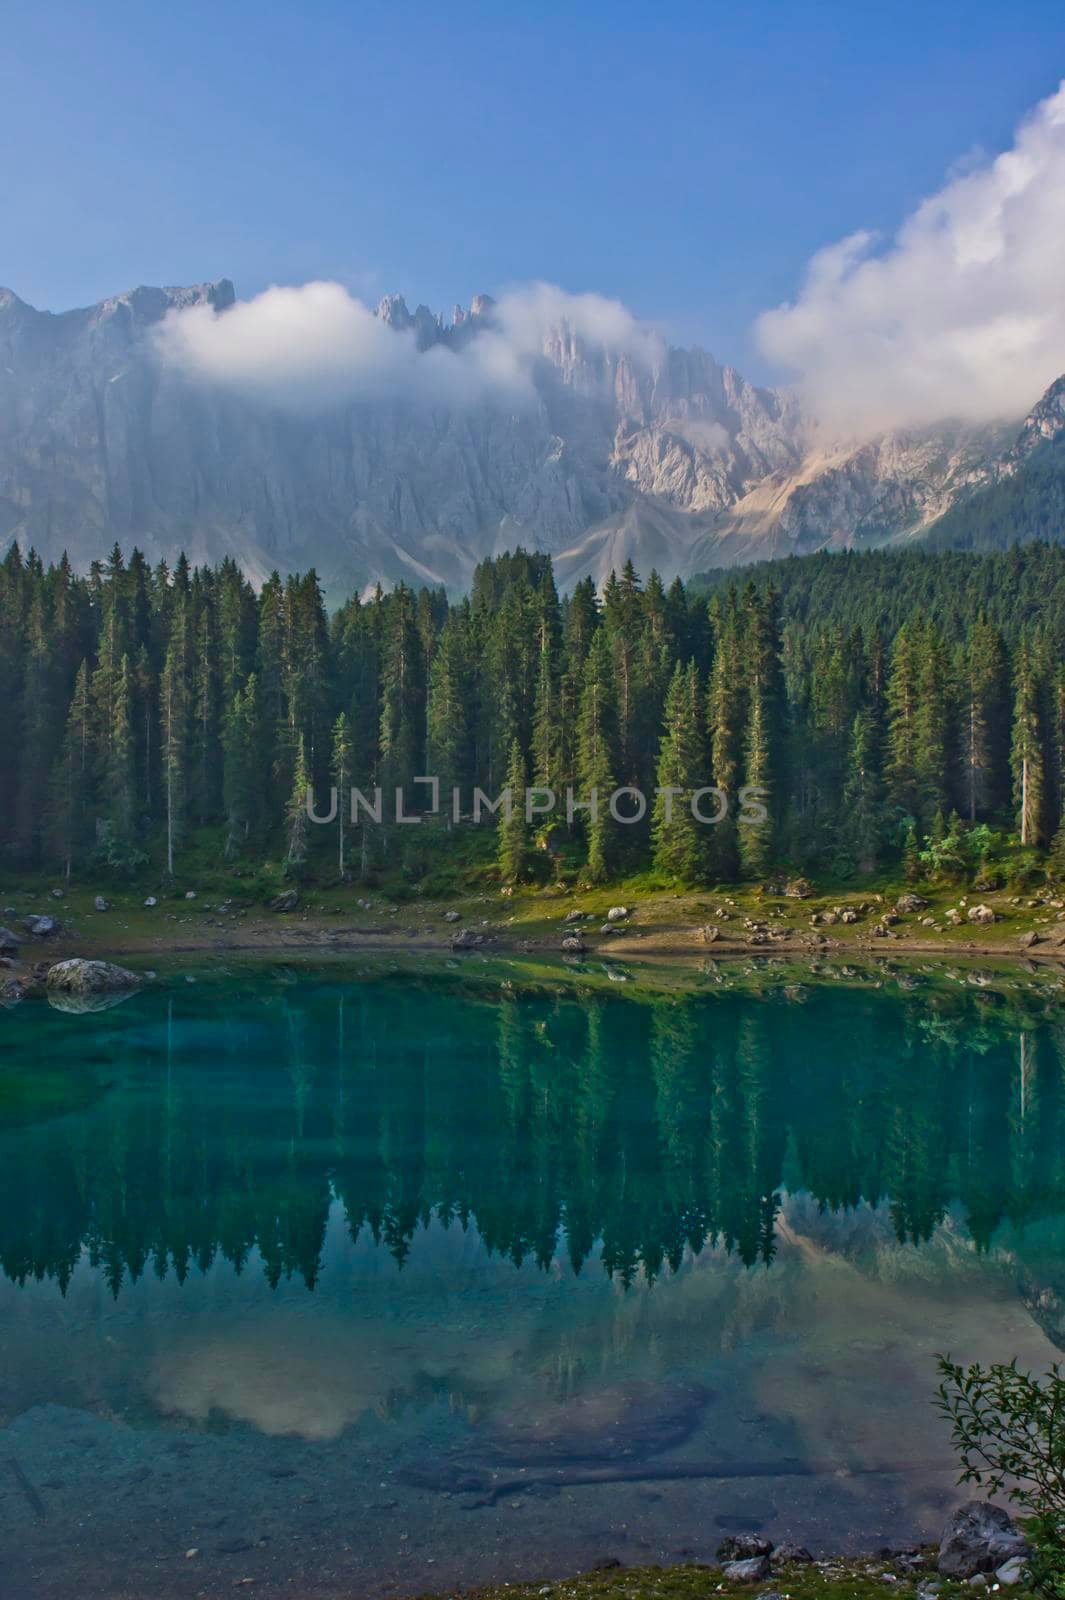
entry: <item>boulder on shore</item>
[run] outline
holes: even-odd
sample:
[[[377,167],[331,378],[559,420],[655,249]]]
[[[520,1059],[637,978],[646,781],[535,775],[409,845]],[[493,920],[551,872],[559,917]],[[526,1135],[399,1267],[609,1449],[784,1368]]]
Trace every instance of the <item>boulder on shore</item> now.
[[[760,1581],[770,1575],[771,1570],[770,1561],[766,1555],[753,1557],[724,1563],[722,1570],[724,1577],[732,1581],[743,1583]]]
[[[805,1546],[796,1543],[784,1542],[776,1547],[771,1554],[771,1563],[774,1568],[791,1564],[811,1564],[815,1558]]]
[[[78,958],[72,958],[50,966],[46,976],[47,989],[75,995],[90,995],[111,994],[128,991],[139,986],[142,980],[136,973],[117,965],[103,961]]]
[[[60,932],[60,923],[55,917],[48,915],[31,915],[25,919],[24,925],[31,936],[39,938],[54,937]]]
[[[563,938],[561,948],[564,953],[574,955],[582,955],[586,953],[586,947],[580,934],[572,934]]]
[[[0,956],[11,957],[17,957],[20,948],[19,941],[15,935],[5,927],[0,927]]]
[[[273,912],[280,913],[291,912],[297,908],[299,901],[299,891],[293,888],[279,894],[269,901],[267,909]]]
[[[967,915],[970,922],[986,925],[993,924],[996,920],[996,915],[993,909],[984,903],[969,907]]]
[[[938,1560],[938,1570],[943,1576],[964,1579],[994,1571],[1014,1557],[1022,1557],[1028,1554],[1028,1546],[1013,1520],[1004,1509],[982,1501],[969,1501],[951,1515],[943,1531]]]
[[[926,899],[916,893],[908,892],[898,897],[895,908],[900,914],[911,914],[924,909],[928,903]]]
[[[450,943],[451,951],[470,951],[481,947],[484,943],[484,936],[464,927],[460,932],[454,935]]]
[[[716,1554],[720,1561],[729,1562],[767,1556],[771,1554],[773,1547],[770,1541],[757,1534],[751,1533],[740,1533],[726,1537],[718,1547]]]

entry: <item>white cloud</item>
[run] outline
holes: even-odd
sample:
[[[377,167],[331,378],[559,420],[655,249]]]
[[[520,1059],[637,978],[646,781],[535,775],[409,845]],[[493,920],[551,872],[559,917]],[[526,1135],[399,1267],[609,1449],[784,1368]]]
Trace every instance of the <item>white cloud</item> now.
[[[857,433],[953,418],[978,421],[1020,416],[1065,368],[1065,83],[1019,126],[1012,149],[953,178],[914,211],[885,250],[877,251],[871,235],[858,232],[814,256],[797,302],[763,314],[756,331],[768,357],[797,372],[812,409],[828,426]]]
[[[465,406],[488,400],[521,406],[534,400],[532,368],[552,330],[563,329],[589,346],[649,354],[656,338],[618,303],[593,294],[572,295],[550,285],[536,284],[506,293],[495,309],[491,325],[480,328],[475,337],[419,351],[415,330],[393,328],[338,283],[314,282],[295,287],[275,287],[219,313],[206,304],[170,312],[158,333],[163,357],[196,378],[293,411],[318,410],[353,401],[404,397],[430,405]]]
[[[588,347],[616,352],[623,351],[652,361],[662,347],[657,331],[640,321],[620,302],[594,293],[573,294],[549,283],[538,282],[510,290],[498,302],[498,319],[512,348],[526,356],[543,352],[545,336],[564,331]]]

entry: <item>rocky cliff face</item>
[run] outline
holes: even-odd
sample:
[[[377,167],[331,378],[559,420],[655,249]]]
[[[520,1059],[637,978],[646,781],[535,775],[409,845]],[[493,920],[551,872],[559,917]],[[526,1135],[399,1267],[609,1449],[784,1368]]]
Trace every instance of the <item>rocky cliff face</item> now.
[[[854,449],[824,443],[806,425],[794,396],[753,386],[704,352],[658,347],[638,352],[590,346],[563,322],[543,328],[532,407],[510,408],[495,398],[448,410],[394,397],[301,416],[198,382],[163,359],[154,333],[169,310],[207,303],[223,313],[234,301],[233,286],[225,280],[189,288],[140,288],[91,308],[57,315],[36,310],[0,290],[0,549],[14,539],[52,559],[65,550],[82,566],[116,541],[171,560],[183,548],[194,562],[233,554],[253,577],[314,564],[334,592],[379,580],[465,584],[476,561],[519,543],[551,551],[564,582],[591,572],[600,579],[630,556],[644,573],[656,565],[664,575],[826,546],[873,542],[912,533],[934,519],[1005,445],[993,430],[952,430],[887,438]],[[422,352],[439,343],[458,348],[494,327],[495,304],[484,295],[447,321],[390,295],[377,313],[397,333],[412,332]]]

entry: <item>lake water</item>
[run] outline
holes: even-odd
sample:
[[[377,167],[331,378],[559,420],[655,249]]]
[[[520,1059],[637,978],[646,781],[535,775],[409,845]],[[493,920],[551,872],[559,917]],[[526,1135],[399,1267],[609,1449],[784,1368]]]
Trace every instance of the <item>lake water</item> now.
[[[575,1570],[612,1557],[629,1564],[709,1558],[726,1532],[754,1528],[830,1551],[935,1536],[958,1492],[944,1430],[931,1406],[936,1352],[1043,1367],[1065,1347],[1065,1027],[1056,972],[987,978],[963,971],[827,969],[811,978],[709,962],[681,992],[614,970],[524,987],[522,969],[271,971],[176,980],[107,1011],[72,1016],[33,1002],[0,1016],[0,1592],[5,1598],[229,1595],[243,1577],[256,1595],[371,1596]]]

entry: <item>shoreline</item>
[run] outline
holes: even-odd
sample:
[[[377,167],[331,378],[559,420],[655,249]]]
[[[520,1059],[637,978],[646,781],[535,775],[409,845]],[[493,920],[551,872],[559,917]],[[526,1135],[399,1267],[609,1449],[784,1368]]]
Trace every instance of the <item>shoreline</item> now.
[[[787,958],[809,960],[861,957],[888,960],[903,957],[950,957],[1065,968],[1065,943],[1024,948],[999,939],[965,941],[901,936],[891,940],[861,938],[812,940],[806,937],[766,940],[720,937],[708,943],[689,929],[643,925],[639,929],[610,935],[586,934],[582,952],[563,951],[561,938],[534,937],[481,928],[469,930],[479,942],[466,948],[454,946],[454,930],[407,927],[336,927],[322,920],[299,927],[251,922],[220,935],[206,929],[173,937],[157,934],[147,939],[125,939],[94,929],[88,934],[72,931],[45,938],[26,937],[8,970],[14,977],[74,956],[107,960],[210,954],[330,953],[351,954],[414,952],[452,956],[555,957],[575,966],[587,959],[636,961],[675,958],[687,961]]]
[[[393,905],[382,893],[362,900],[351,887],[299,891],[296,905],[280,910],[247,898],[206,899],[211,888],[156,897],[118,890],[103,910],[92,886],[68,891],[0,890],[0,928],[8,927],[19,947],[0,963],[0,1000],[38,993],[48,966],[73,957],[113,961],[143,972],[173,960],[199,957],[408,956],[446,957],[460,967],[466,958],[545,961],[576,974],[588,963],[644,965],[721,963],[949,961],[1006,965],[1031,972],[1065,970],[1065,910],[1060,899],[991,896],[994,923],[959,922],[969,898],[926,892],[918,907],[898,912],[905,890],[859,897],[820,893],[791,901],[759,889],[680,893],[636,891],[630,889],[476,893],[429,901],[410,896]],[[56,919],[56,931],[43,936],[29,933],[26,922],[43,915]]]

